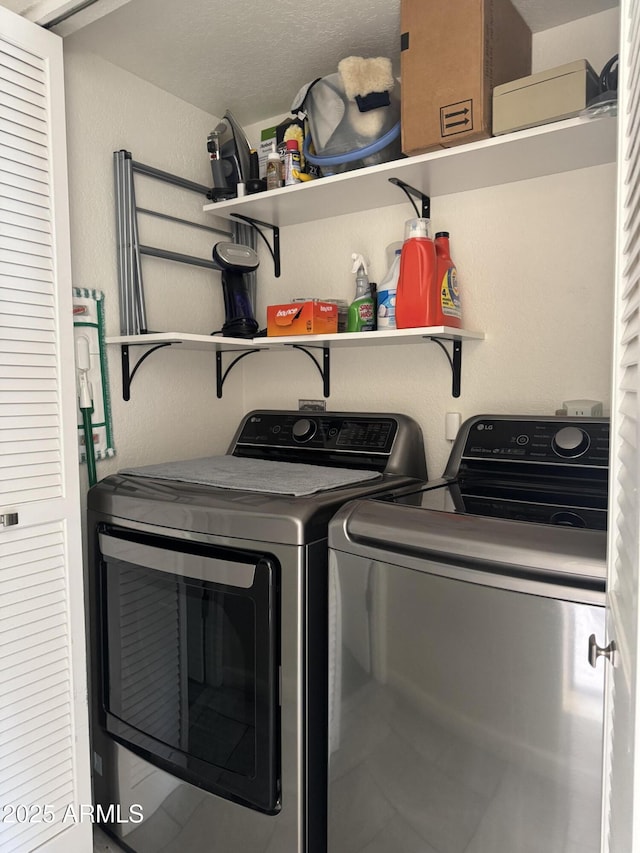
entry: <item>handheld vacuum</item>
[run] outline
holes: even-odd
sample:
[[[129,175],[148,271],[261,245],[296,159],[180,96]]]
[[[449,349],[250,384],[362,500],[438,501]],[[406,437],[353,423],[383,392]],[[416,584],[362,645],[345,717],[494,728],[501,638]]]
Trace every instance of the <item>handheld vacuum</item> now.
[[[245,274],[256,270],[259,264],[258,255],[253,249],[245,245],[228,242],[219,242],[213,246],[213,260],[215,268],[221,270],[225,315],[225,321],[222,327],[223,336],[246,338],[254,337],[259,329],[259,325],[254,316],[249,287]]]

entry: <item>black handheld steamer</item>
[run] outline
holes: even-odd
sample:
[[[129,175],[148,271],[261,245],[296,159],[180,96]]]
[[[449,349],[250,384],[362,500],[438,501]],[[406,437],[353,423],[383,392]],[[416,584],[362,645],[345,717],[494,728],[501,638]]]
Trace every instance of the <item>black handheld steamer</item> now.
[[[215,268],[221,270],[225,315],[225,321],[222,327],[223,336],[250,338],[255,336],[259,327],[254,315],[249,286],[245,274],[256,270],[259,264],[258,255],[253,249],[245,245],[227,242],[219,242],[213,246],[213,260]]]

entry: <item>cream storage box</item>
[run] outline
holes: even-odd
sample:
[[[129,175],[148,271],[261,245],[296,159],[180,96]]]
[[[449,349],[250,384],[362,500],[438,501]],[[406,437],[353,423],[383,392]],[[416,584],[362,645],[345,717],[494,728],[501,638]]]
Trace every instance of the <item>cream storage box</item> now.
[[[513,131],[573,117],[586,107],[587,103],[599,93],[598,77],[587,60],[582,59],[497,86],[493,91],[493,134],[498,135]]]

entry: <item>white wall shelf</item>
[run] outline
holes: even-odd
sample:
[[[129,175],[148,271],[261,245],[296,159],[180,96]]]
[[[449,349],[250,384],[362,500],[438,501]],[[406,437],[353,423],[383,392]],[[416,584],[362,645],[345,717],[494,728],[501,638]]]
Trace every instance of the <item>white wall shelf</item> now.
[[[403,200],[402,192],[388,179],[397,178],[430,198],[616,162],[616,120],[610,117],[571,119],[468,144],[352,171],[314,181],[204,206],[205,211],[227,219],[236,215],[269,224],[275,228],[400,204]],[[404,344],[421,339],[434,340],[444,349],[452,368],[454,397],[460,394],[461,352],[463,339],[483,339],[483,333],[441,327],[337,335],[241,339],[173,332],[108,338],[107,343],[120,345],[122,354],[123,397],[128,401],[133,377],[144,360],[157,349],[168,346],[210,350],[216,352],[217,394],[220,398],[226,376],[237,362],[252,352],[289,346],[303,351],[312,358],[322,377],[325,396],[330,396],[330,348],[335,347]],[[129,346],[145,346],[146,350],[131,369],[129,358]],[[236,353],[224,372],[221,355],[226,352]],[[322,350],[322,364],[314,358],[314,350]],[[453,342],[450,355],[444,341]]]
[[[205,211],[226,218],[236,214],[268,222],[278,227],[314,221],[402,203],[405,197],[388,179],[392,177],[398,178],[431,198],[616,162],[616,119],[608,116],[595,118],[575,118],[464,145],[398,160],[304,183],[204,206]]]
[[[405,199],[390,179],[397,179],[423,196],[423,204],[434,197],[521,181],[616,162],[616,121],[612,116],[592,118],[581,117],[544,125],[469,144],[431,152],[308,182],[204,206],[204,211],[225,218],[235,217],[270,225],[277,235],[280,227],[310,222],[399,204]],[[250,346],[252,351],[263,347],[289,346],[303,350],[314,361],[323,379],[325,396],[329,395],[330,348],[336,346],[359,346],[375,344],[407,343],[418,337],[434,340],[443,348],[450,362],[453,378],[452,396],[459,397],[462,339],[483,339],[483,334],[443,327],[350,335],[306,336],[302,338],[255,339],[241,344],[228,338],[223,345],[215,343],[219,397],[228,371],[241,356],[237,356],[223,376],[221,365],[221,351]],[[181,336],[183,345],[197,345],[196,336]],[[322,365],[313,354],[314,348],[322,350]],[[451,355],[442,341],[452,341]]]
[[[458,398],[460,391],[462,344],[463,340],[482,340],[485,333],[442,326],[359,333],[340,333],[336,334],[269,337],[242,339],[212,335],[204,335],[167,332],[106,338],[106,343],[121,346],[123,398],[129,401],[132,379],[143,361],[156,350],[168,346],[178,346],[182,348],[214,351],[216,356],[216,384],[217,396],[221,399],[224,382],[229,372],[238,361],[251,353],[263,350],[291,348],[301,350],[313,360],[321,375],[325,397],[330,396],[330,351],[333,347],[396,345],[432,340],[438,343],[447,355],[452,371],[452,395]],[[129,347],[147,348],[131,368]],[[226,352],[235,353],[230,363],[223,371],[222,356]],[[316,361],[314,350],[322,350],[322,363]],[[452,342],[452,353],[448,352],[444,341]]]

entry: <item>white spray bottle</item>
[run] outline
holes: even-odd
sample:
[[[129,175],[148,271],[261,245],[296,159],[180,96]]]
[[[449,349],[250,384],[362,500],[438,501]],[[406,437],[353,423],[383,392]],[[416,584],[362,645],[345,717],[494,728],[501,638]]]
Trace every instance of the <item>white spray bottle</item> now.
[[[352,273],[356,273],[356,290],[355,297],[348,310],[347,327],[347,332],[362,332],[375,330],[375,306],[369,282],[366,262],[362,255],[353,253],[352,258],[353,262]]]

